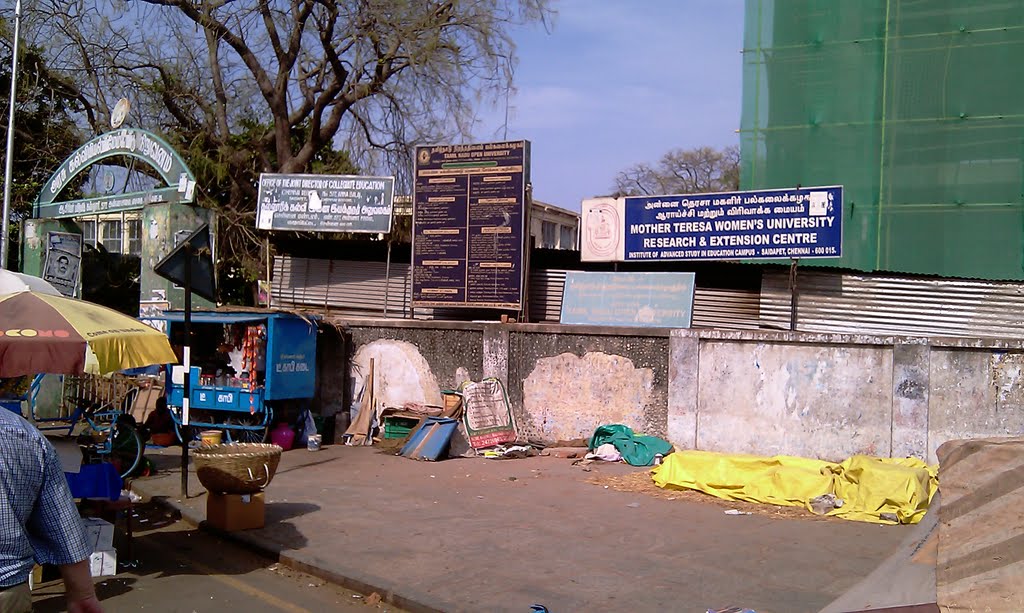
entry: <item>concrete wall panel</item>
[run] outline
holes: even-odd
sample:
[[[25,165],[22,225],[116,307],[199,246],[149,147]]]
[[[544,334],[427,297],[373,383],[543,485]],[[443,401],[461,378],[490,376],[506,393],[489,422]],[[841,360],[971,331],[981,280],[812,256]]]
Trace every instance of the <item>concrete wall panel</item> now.
[[[936,462],[935,450],[946,440],[1000,436],[1017,436],[1024,432],[1024,378],[1022,372],[1024,353],[951,348],[941,349],[933,347],[931,351],[930,372],[931,387],[928,430],[929,446],[929,462]]]
[[[543,441],[587,437],[600,424],[624,423],[639,431],[666,438],[680,447],[771,455],[784,453],[839,461],[853,454],[900,457],[917,456],[935,462],[935,449],[947,439],[1018,435],[1024,430],[1024,342],[998,339],[940,339],[770,331],[664,330],[525,324],[361,320],[343,325],[350,350],[335,354],[351,356],[373,342],[386,341],[390,354],[380,353],[388,386],[400,389],[414,379],[422,389],[454,388],[467,377],[477,381],[486,376],[504,377],[513,412],[524,436]],[[389,365],[396,354],[409,369]],[[392,401],[417,400],[407,393]]]
[[[668,402],[669,406],[667,430],[668,440],[681,448],[690,449],[697,449],[697,436],[700,338],[692,335],[684,335],[678,330],[673,332],[670,338]]]
[[[589,437],[598,424],[624,423],[643,433],[666,438],[668,415],[668,339],[664,336],[630,336],[626,330],[621,335],[601,334],[546,334],[513,329],[509,341],[508,392],[517,422],[528,437],[551,442],[558,439]]]
[[[930,351],[928,345],[902,343],[893,345],[892,433],[892,445],[891,456],[896,457],[916,457],[923,460],[927,460],[928,448],[927,424],[930,393],[929,367]]]
[[[483,334],[481,329],[455,329],[387,326],[373,327],[351,326],[350,331],[350,343],[356,351],[363,345],[379,339],[401,340],[413,345],[430,366],[431,372],[442,389],[454,389],[461,383],[457,375],[459,368],[465,369],[473,380],[480,380],[483,376],[482,366],[483,358]]]
[[[570,440],[576,438],[588,438],[599,425],[619,422],[641,432],[647,427],[644,416],[653,394],[654,376],[651,368],[637,368],[629,358],[597,352],[585,354],[582,358],[570,353],[539,359],[534,369],[523,382],[523,411],[531,420],[531,427],[545,441]]]
[[[439,406],[443,404],[440,387],[427,361],[412,343],[395,340],[377,340],[360,347],[353,356],[351,374],[356,391],[363,389],[370,366],[370,361],[373,360],[373,381],[374,397],[379,407],[400,407],[407,403],[429,404]]]
[[[890,450],[892,367],[891,349],[876,347],[770,343],[741,343],[709,340],[702,343],[699,359],[700,366],[697,437],[698,449],[768,455],[785,454],[837,460],[856,454],[889,456]]]
[[[348,410],[345,393],[348,385],[348,357],[345,352],[346,346],[343,336],[331,325],[321,325],[317,340],[317,388],[314,403],[315,413],[323,415],[334,415]]]

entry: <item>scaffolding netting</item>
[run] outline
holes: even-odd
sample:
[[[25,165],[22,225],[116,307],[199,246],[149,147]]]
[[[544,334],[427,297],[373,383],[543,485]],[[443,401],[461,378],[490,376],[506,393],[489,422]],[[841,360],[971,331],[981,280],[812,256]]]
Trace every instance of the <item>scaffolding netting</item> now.
[[[758,189],[839,184],[845,187],[843,258],[806,262],[868,271],[877,270],[987,279],[1024,279],[1024,36],[1024,3],[1019,0],[746,0],[741,144],[743,189]]]

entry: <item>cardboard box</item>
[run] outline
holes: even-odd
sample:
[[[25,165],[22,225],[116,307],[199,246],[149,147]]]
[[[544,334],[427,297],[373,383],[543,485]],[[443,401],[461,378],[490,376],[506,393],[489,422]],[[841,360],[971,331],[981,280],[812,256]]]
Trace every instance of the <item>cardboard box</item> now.
[[[110,550],[113,546],[113,535],[114,527],[111,523],[99,518],[94,517],[82,518],[83,526],[85,530],[87,542],[93,551],[104,550]]]
[[[261,492],[256,494],[244,495],[217,494],[209,493],[207,501],[207,522],[214,527],[227,531],[234,531],[260,528],[264,527],[265,495]]]
[[[43,581],[43,567],[36,563],[33,567],[29,580],[29,584],[30,590],[41,584]]]
[[[112,576],[116,574],[117,566],[117,551],[111,548],[110,549],[96,550],[90,556],[90,569],[92,577],[108,576]]]
[[[53,581],[58,581],[62,579],[58,566],[51,564],[47,564],[41,565],[35,564],[29,578],[29,587],[33,590]]]

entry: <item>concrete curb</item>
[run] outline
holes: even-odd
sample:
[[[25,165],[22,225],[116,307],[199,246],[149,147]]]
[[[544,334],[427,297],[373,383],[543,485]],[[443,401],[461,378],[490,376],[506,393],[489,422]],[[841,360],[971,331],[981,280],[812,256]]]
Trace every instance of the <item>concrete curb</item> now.
[[[189,507],[180,501],[165,495],[149,492],[144,481],[134,481],[131,489],[144,498],[180,513],[182,519],[197,528],[231,541],[259,555],[266,557],[297,571],[303,572],[347,589],[366,594],[377,592],[384,602],[404,609],[412,613],[444,613],[458,609],[449,603],[444,603],[433,597],[405,587],[401,587],[389,580],[366,574],[355,568],[344,568],[328,569],[323,561],[299,551],[284,553],[281,546],[249,532],[227,532],[205,522],[205,514]]]

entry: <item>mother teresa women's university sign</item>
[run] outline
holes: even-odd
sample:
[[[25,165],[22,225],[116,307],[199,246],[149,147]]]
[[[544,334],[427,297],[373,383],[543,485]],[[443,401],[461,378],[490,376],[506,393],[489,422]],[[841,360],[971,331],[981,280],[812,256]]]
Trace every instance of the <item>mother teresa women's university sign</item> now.
[[[105,133],[89,141],[70,155],[45,184],[34,205],[34,218],[66,218],[99,213],[138,209],[149,203],[168,202],[188,203],[193,201],[196,184],[195,178],[182,159],[168,143],[157,135],[141,129],[126,128]],[[157,172],[166,185],[144,191],[120,193],[60,202],[57,198],[73,178],[92,165],[106,159],[118,156],[130,157],[146,163]]]
[[[705,194],[592,199],[583,202],[581,260],[586,261],[747,260],[813,258],[841,258],[842,251],[843,190],[841,186],[816,187]]]

